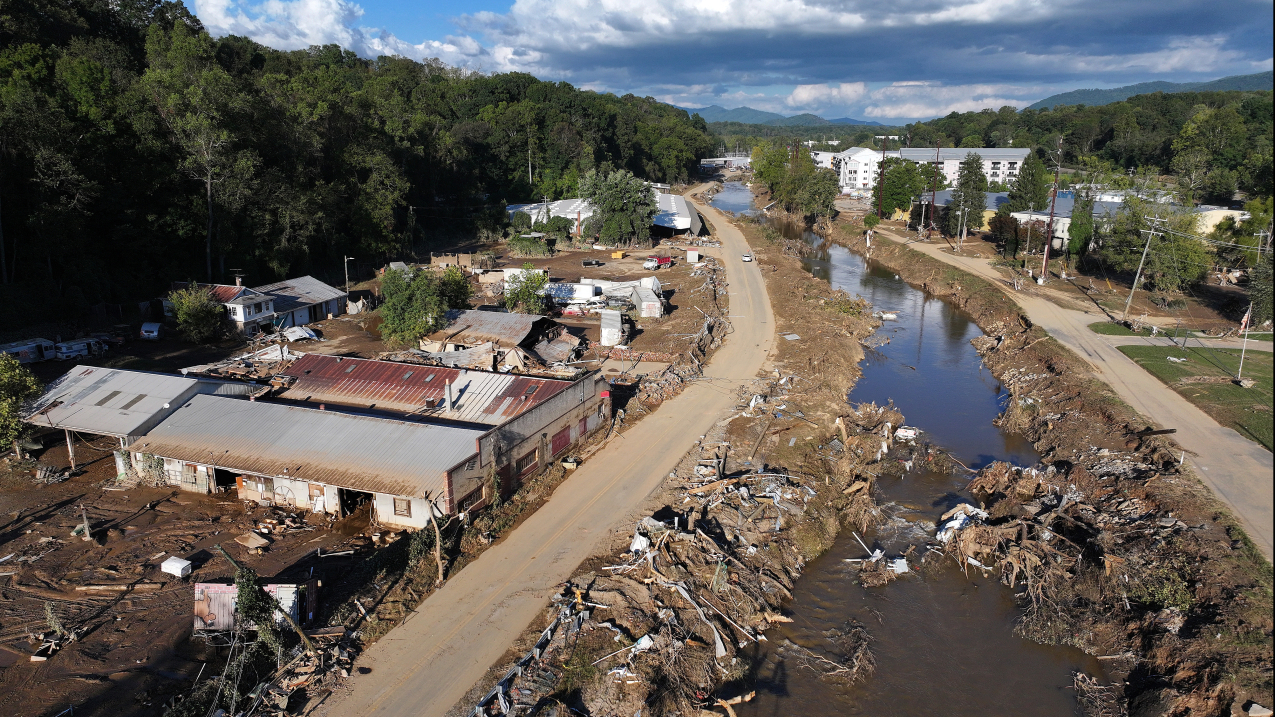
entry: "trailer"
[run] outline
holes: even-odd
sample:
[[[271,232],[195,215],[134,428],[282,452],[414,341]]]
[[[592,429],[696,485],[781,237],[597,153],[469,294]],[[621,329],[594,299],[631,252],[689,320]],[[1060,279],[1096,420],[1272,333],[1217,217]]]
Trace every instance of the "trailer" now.
[[[53,358],[57,352],[54,342],[41,338],[36,338],[0,345],[0,353],[11,355],[15,357],[19,363],[29,363],[47,360]]]
[[[559,304],[567,304],[586,303],[601,295],[602,291],[600,287],[589,284],[561,282],[548,284],[545,288],[545,294]]]

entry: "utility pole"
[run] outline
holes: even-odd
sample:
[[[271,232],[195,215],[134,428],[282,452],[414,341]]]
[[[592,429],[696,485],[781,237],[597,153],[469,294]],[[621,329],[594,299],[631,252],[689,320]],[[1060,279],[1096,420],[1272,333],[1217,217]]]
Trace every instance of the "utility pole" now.
[[[1153,229],[1141,230],[1148,235],[1140,261],[1123,314],[1123,320],[1127,321],[1128,314],[1132,299],[1140,278],[1141,272],[1146,259],[1152,237],[1162,235],[1162,232],[1158,232]],[[1152,220],[1158,229],[1159,218],[1157,217]]]
[[[1239,381],[1242,379],[1242,370],[1244,362],[1247,344],[1247,339],[1252,315],[1253,303],[1251,302],[1248,310],[1243,318],[1241,326],[1241,330],[1243,334],[1243,343],[1240,363],[1237,371],[1236,380]]]
[[[1049,255],[1054,233],[1054,221],[1056,201],[1060,175],[1062,136],[1058,140],[1058,147],[1056,151],[1056,172],[1051,194],[1050,212],[1044,251],[1044,259],[1042,265],[1042,271],[1036,283],[1043,285],[1046,280]]]
[[[348,265],[349,261],[354,259],[353,257],[343,256],[343,265],[345,276],[345,290],[348,296],[349,288]]]

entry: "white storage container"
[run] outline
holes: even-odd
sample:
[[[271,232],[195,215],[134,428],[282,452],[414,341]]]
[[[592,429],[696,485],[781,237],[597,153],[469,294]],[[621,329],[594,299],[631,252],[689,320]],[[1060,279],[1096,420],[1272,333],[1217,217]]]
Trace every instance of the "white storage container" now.
[[[191,561],[185,560],[174,556],[166,559],[161,565],[162,572],[173,575],[180,578],[184,578],[191,573],[192,565]]]

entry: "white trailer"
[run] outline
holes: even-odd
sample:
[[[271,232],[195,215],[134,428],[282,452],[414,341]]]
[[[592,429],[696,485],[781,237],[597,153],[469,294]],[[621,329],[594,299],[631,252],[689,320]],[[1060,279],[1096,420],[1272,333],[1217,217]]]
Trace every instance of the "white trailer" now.
[[[27,340],[0,345],[0,353],[12,355],[21,363],[29,363],[47,360],[53,358],[57,352],[54,342],[41,338]]]
[[[603,346],[616,346],[622,343],[624,334],[622,317],[621,312],[613,310],[604,310],[599,311],[601,319],[601,328],[600,341]]]
[[[95,339],[77,339],[56,344],[55,347],[57,360],[67,360],[83,356],[96,356],[105,352],[105,347],[103,343]]]

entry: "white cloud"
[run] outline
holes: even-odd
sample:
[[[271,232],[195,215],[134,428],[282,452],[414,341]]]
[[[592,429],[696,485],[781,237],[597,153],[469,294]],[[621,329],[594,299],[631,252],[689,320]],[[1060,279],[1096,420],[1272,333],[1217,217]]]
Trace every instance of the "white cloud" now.
[[[820,110],[831,107],[839,108],[848,106],[856,102],[866,94],[867,90],[865,83],[861,82],[843,82],[834,86],[820,84],[798,85],[784,101],[787,106],[795,109]]]
[[[1069,51],[1064,48],[1048,54],[1021,53],[1016,59],[1006,58],[1033,68],[1054,68],[1063,62],[1070,72],[1080,74],[1140,72],[1158,74],[1181,72],[1213,72],[1241,63],[1246,53],[1228,46],[1229,40],[1224,36],[1176,37],[1168,39],[1165,47],[1152,51],[1120,55],[1116,54],[1096,55]]]
[[[897,83],[871,91],[864,113],[867,117],[886,118],[913,118],[941,116],[954,111],[958,112],[977,111],[986,108],[998,109],[1007,105],[1021,108],[1030,104],[1042,96],[1042,88],[987,84],[947,85],[925,82],[909,81]]]

